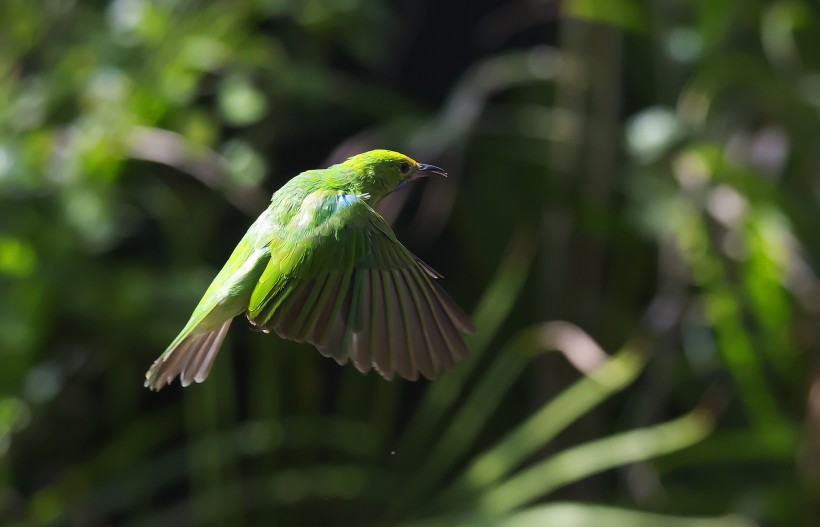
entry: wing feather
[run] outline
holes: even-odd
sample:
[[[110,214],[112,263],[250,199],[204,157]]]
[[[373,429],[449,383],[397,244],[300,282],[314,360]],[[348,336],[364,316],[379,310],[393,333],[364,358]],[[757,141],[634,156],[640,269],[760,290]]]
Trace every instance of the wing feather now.
[[[351,278],[351,273],[345,273],[341,275],[341,282],[337,294],[329,299],[329,305],[330,309],[327,318],[328,322],[324,328],[320,328],[319,338],[319,342],[326,342],[333,350],[334,346],[337,350],[342,346],[337,342],[340,338],[338,334],[343,332],[338,328],[342,324],[339,319],[342,309],[344,303],[349,301]],[[338,351],[332,355],[335,357],[341,352]],[[336,334],[336,339],[330,338]]]
[[[201,364],[211,347],[216,338],[218,331],[214,331],[205,335],[200,338],[194,348],[191,349],[184,363],[180,363],[180,381],[183,387],[190,385],[193,381],[194,373]]]
[[[435,281],[442,276],[406,249],[397,239],[383,218],[358,197],[330,192],[325,195],[309,198],[318,221],[305,226],[302,234],[294,235],[294,230],[282,229],[292,238],[272,240],[270,250],[271,258],[251,297],[247,318],[262,329],[272,329],[284,338],[313,344],[323,354],[342,364],[351,359],[357,369],[365,373],[373,367],[388,380],[395,374],[407,379],[434,378],[440,369],[449,368],[470,353],[461,334],[475,331],[469,318]],[[308,211],[298,213],[297,218],[305,217]]]
[[[382,264],[386,264],[392,270],[389,274],[393,287],[398,311],[397,315],[401,322],[403,338],[398,338],[391,343],[396,350],[398,370],[402,377],[414,380],[418,377],[418,370],[428,370],[422,367],[419,360],[425,354],[417,340],[422,331],[414,310],[410,293],[406,286],[401,270],[407,265],[398,258],[396,246],[380,244],[378,253]]]
[[[296,284],[293,290],[283,301],[279,309],[279,315],[273,327],[274,331],[281,337],[290,339],[299,342],[303,342],[295,330],[295,324],[305,304],[312,294],[316,284],[316,280],[308,280]]]
[[[371,270],[373,291],[372,292],[373,308],[374,309],[371,328],[372,361],[373,366],[384,376],[390,378],[387,373],[393,371],[390,367],[390,340],[389,327],[387,315],[387,307],[384,290],[382,272],[378,270]]]
[[[450,318],[460,331],[464,333],[475,333],[475,328],[468,316],[461,309],[437,283],[433,282],[429,282],[430,288],[436,295],[440,304],[443,306]]]
[[[190,358],[189,350],[199,335],[189,335],[169,356],[164,354],[156,360],[146,374],[146,385],[154,390],[158,390],[171,382],[181,370],[180,364],[183,360],[187,362]]]
[[[268,331],[270,329],[267,325],[273,314],[279,310],[282,304],[287,298],[298,284],[294,282],[284,282],[277,288],[275,292],[271,293],[266,302],[261,305],[261,310],[254,316],[249,310],[248,318],[255,327]]]
[[[429,379],[433,377],[439,368],[439,360],[437,359],[435,350],[443,344],[435,340],[433,334],[434,330],[430,327],[432,321],[426,317],[426,304],[421,301],[418,289],[418,285],[414,282],[410,273],[407,269],[403,269],[401,272],[404,283],[412,302],[412,310],[414,319],[416,326],[416,333],[422,341],[418,346],[419,363],[421,372],[425,377]]]
[[[312,316],[312,327],[309,334],[309,340],[318,347],[323,348],[327,347],[329,338],[329,334],[328,329],[333,322],[332,318],[337,299],[340,295],[344,295],[342,288],[344,284],[344,275],[340,273],[329,273],[328,283],[315,311]]]
[[[233,319],[231,318],[222,323],[219,327],[212,331],[203,333],[199,332],[188,335],[177,347],[173,348],[170,352],[159,357],[153,364],[146,375],[146,386],[154,390],[158,390],[168,384],[179,375],[182,386],[187,386],[194,382],[203,382],[208,374],[227,333]]]
[[[398,272],[394,271],[384,272],[392,287],[391,296],[391,321],[393,325],[390,329],[394,339],[391,343],[391,351],[393,355],[397,371],[401,377],[415,381],[418,377],[418,368],[415,362],[415,355],[416,351],[413,345],[413,333],[416,329],[411,326],[407,305],[408,301],[402,287],[403,283]]]
[[[199,364],[194,374],[193,380],[198,383],[203,382],[208,376],[216,356],[227,334],[233,319],[229,319],[220,328],[216,337],[210,347],[207,351],[203,359]]]
[[[353,333],[351,347],[351,356],[355,366],[360,372],[365,373],[369,371],[372,367],[373,355],[373,344],[371,340],[371,333],[373,314],[372,282],[374,273],[369,268],[362,270],[362,284],[361,329]]]
[[[416,379],[419,372],[427,378],[434,376],[435,368],[425,341],[424,332],[412,293],[406,282],[404,274],[400,268],[392,272],[395,284],[400,296],[400,302],[403,312],[403,317],[407,348],[401,351],[409,357],[411,362],[412,374]]]
[[[309,295],[302,305],[298,307],[298,312],[296,318],[293,323],[291,330],[297,341],[302,342],[306,340],[312,327],[310,320],[315,313],[319,312],[322,306],[319,303],[319,299],[323,297],[328,282],[331,278],[330,273],[327,273],[316,278],[313,282],[313,286]]]
[[[449,358],[448,365],[453,365],[459,360],[468,356],[469,353],[462,337],[449,315],[440,302],[438,297],[435,293],[436,284],[429,278],[416,269],[415,273],[417,281],[420,285],[419,289],[422,293],[438,329],[446,344],[441,353],[441,357]]]
[[[325,355],[331,357],[340,364],[345,364],[348,359],[348,346],[349,335],[347,325],[348,310],[344,307],[350,305],[352,295],[351,278],[347,273],[342,292],[334,306],[329,327],[328,344]]]

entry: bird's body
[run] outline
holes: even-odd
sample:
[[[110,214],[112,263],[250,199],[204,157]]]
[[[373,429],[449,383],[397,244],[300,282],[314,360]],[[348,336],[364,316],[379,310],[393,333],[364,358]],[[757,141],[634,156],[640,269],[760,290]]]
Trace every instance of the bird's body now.
[[[416,379],[420,373],[429,379],[469,354],[461,334],[474,331],[470,320],[435,281],[437,273],[410,253],[397,239],[387,223],[372,207],[383,197],[412,179],[431,174],[445,175],[440,168],[419,164],[404,155],[385,150],[376,150],[352,157],[345,162],[325,169],[302,172],[273,195],[271,203],[249,229],[205,293],[183,330],[147,372],[145,386],[158,390],[179,376],[183,385],[205,380],[233,318],[244,313],[256,328],[294,341],[312,343],[320,352],[343,365],[349,358],[362,373],[374,368],[389,380],[395,372],[406,379]]]

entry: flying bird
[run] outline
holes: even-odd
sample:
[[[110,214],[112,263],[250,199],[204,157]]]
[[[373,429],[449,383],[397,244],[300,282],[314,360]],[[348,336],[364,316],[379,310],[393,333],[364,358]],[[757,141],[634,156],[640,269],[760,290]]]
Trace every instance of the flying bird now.
[[[436,281],[441,276],[401,244],[386,221],[372,208],[386,195],[423,176],[447,176],[440,167],[418,163],[405,155],[387,150],[373,150],[352,157],[326,169],[306,171],[295,177],[273,194],[269,207],[253,223],[204,294],[184,328],[146,373],[145,387],[158,391],[179,376],[182,386],[205,380],[234,318],[244,313],[254,328],[294,341],[310,343],[322,354],[344,365],[349,359],[362,374],[374,369],[388,380],[395,375],[414,381],[421,375],[430,379],[470,354],[462,335],[476,331],[469,318]]]

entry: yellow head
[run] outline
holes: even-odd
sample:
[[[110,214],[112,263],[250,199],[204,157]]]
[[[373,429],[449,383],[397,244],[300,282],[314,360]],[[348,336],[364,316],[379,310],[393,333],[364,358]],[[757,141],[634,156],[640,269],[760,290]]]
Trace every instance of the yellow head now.
[[[351,183],[356,192],[360,194],[370,194],[371,202],[375,203],[388,194],[400,188],[411,181],[426,176],[435,175],[446,177],[446,172],[441,168],[431,165],[419,163],[405,155],[394,151],[378,149],[366,152],[351,157],[341,165],[349,170],[347,175],[352,179]]]

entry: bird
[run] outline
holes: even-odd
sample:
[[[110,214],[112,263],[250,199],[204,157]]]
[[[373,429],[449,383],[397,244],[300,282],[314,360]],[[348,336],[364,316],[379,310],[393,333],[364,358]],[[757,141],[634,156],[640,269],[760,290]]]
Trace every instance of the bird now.
[[[424,176],[447,177],[447,173],[437,166],[419,163],[404,154],[380,148],[359,154],[325,169],[308,170],[292,178],[272,195],[270,204],[253,223],[207,289],[184,328],[146,372],[145,387],[158,391],[178,377],[182,386],[205,381],[234,318],[244,314],[254,329],[296,342],[311,344],[323,355],[342,365],[350,361],[362,374],[374,370],[389,381],[396,375],[406,380],[431,379],[470,355],[463,335],[476,332],[472,321],[436,281],[443,276],[409,251],[374,207],[383,197]]]

